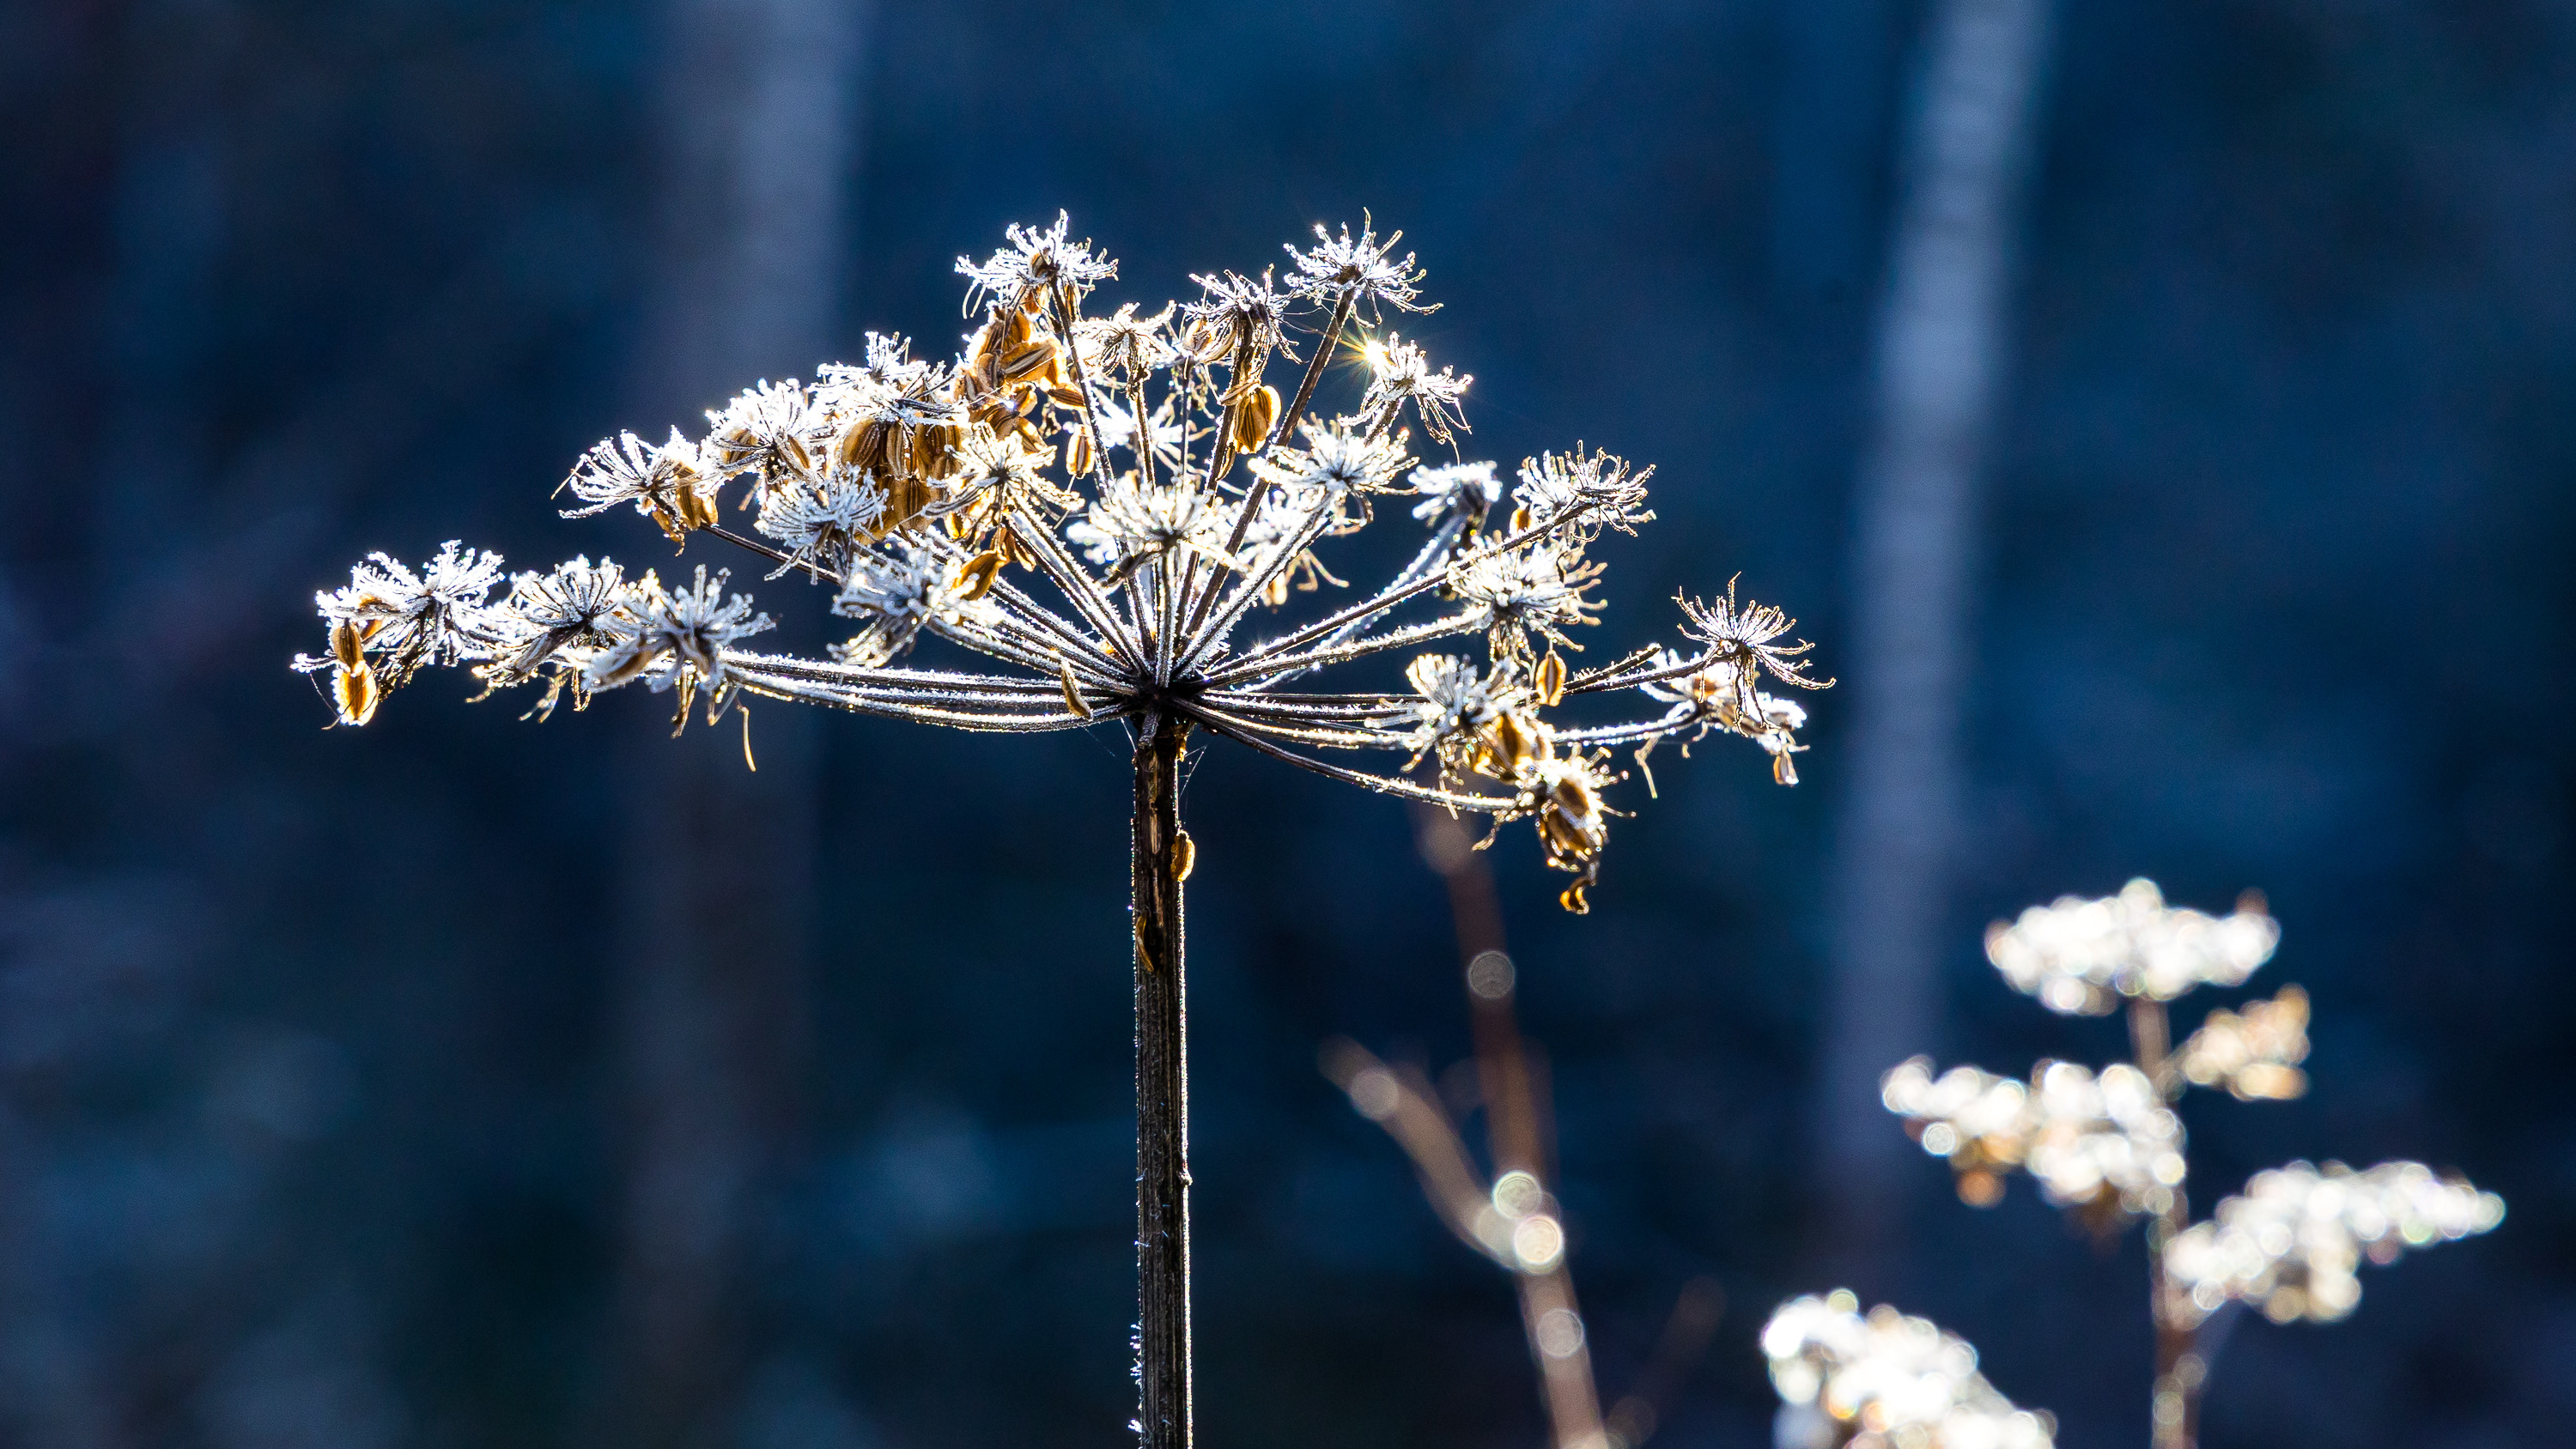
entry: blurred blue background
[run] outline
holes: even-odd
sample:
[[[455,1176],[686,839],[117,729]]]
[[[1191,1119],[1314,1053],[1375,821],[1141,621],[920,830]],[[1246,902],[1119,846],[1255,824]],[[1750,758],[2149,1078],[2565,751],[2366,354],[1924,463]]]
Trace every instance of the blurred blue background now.
[[[641,697],[537,726],[433,676],[346,732],[285,660],[321,643],[307,600],[368,549],[416,559],[458,535],[531,564],[604,548],[641,567],[668,548],[640,518],[562,523],[545,496],[583,446],[620,426],[657,436],[756,376],[806,375],[877,327],[943,352],[959,326],[953,260],[1061,207],[1123,265],[1103,300],[1187,295],[1187,272],[1264,266],[1319,218],[1403,227],[1445,306],[1418,333],[1475,381],[1471,458],[1593,443],[1657,465],[1659,524],[1611,544],[1610,643],[1661,636],[1676,587],[1781,601],[1851,680],[1856,504],[1927,12],[1897,0],[846,6],[778,0],[20,0],[0,11],[0,487],[0,1443],[58,1449],[658,1444],[829,1449],[1119,1442],[1132,1407],[1124,743],[1112,731],[1017,741],[764,710],[762,780],[742,781],[728,730],[671,743]],[[2571,469],[2576,428],[2576,7],[2537,0],[2110,0],[2061,8],[2038,70],[1959,599],[1955,815],[1922,1048],[2003,1071],[2121,1050],[2115,1024],[2054,1019],[1999,984],[1976,946],[1988,919],[2143,873],[2208,908],[2262,887],[2287,935],[2256,987],[2302,982],[2317,1002],[2307,1100],[2187,1105],[2199,1203],[2286,1158],[2423,1158],[2506,1195],[2504,1229],[2370,1274],[2351,1322],[2230,1333],[2207,1410],[2208,1443],[2479,1446],[2562,1441],[2576,1412],[2576,1116],[2569,1103]],[[2138,1240],[2099,1250],[2017,1184],[1999,1209],[1971,1211],[1896,1129],[1819,1107],[1836,1006],[1833,914],[1855,693],[1820,695],[1800,789],[1774,788],[1756,751],[1711,742],[1621,824],[1589,918],[1563,917],[1521,831],[1497,847],[1529,1033],[1549,1049],[1574,1257],[1607,1394],[1639,1371],[1683,1282],[1713,1274],[1729,1305],[1657,1443],[1765,1445],[1773,1400],[1751,1339],[1772,1302],[1843,1279],[1972,1337],[2004,1392],[2058,1413],[2069,1445],[2144,1441],[2149,1338]],[[1201,1417],[1220,1443],[1536,1445],[1545,1432],[1508,1285],[1438,1228],[1401,1157],[1314,1069],[1334,1033],[1443,1068],[1468,1050],[1446,905],[1400,807],[1220,747],[1191,781]],[[824,640],[823,595],[785,580],[756,590],[796,643]],[[1896,1204],[1865,1242],[1836,1228],[1855,1190]],[[665,848],[674,800],[700,802],[691,852]],[[1835,1163],[1845,1129],[1902,1149]]]

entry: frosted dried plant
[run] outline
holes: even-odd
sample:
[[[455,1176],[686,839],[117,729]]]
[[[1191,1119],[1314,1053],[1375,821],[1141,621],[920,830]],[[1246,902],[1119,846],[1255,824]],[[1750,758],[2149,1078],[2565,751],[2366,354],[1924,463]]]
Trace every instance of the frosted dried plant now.
[[[1987,954],[2009,983],[2061,1014],[2102,1015],[2126,997],[2133,1059],[2094,1071],[2064,1062],[2042,1062],[2027,1085],[1961,1065],[1935,1077],[1929,1057],[1902,1062],[1882,1079],[1882,1100],[1928,1153],[1948,1159],[1962,1200],[1981,1207],[2000,1200],[2005,1173],[2028,1170],[2049,1202],[2071,1209],[2099,1235],[2146,1220],[2158,1362],[2151,1407],[2157,1449],[2187,1449],[2196,1442],[2199,1398],[2209,1370],[2199,1331],[2229,1303],[2252,1302],[2277,1321],[2339,1319],[2359,1303],[2358,1262],[2390,1263],[2402,1250],[2488,1231],[2503,1219],[2503,1200],[2415,1163],[2392,1162],[2357,1173],[2331,1162],[2322,1172],[2302,1162],[2261,1174],[2201,1224],[2189,1221],[2184,1129],[2171,1104],[2192,1086],[2225,1090],[2240,1101],[2291,1099],[2304,1094],[2310,1001],[2296,985],[2237,1010],[2215,1009],[2179,1047],[2172,1045],[2166,1004],[2198,985],[2240,985],[2273,955],[2280,929],[2251,892],[2225,917],[2167,906],[2154,883],[2139,878],[2106,900],[2065,898],[1988,929]]]
[[[1458,818],[1417,806],[1421,854],[1447,881],[1476,1053],[1436,1086],[1418,1066],[1384,1061],[1345,1037],[1326,1042],[1318,1063],[1360,1115],[1381,1126],[1412,1160],[1428,1203],[1453,1235],[1512,1276],[1556,1449],[1638,1449],[1655,1434],[1668,1400],[1702,1350],[1723,1311],[1724,1295],[1712,1279],[1697,1279],[1680,1293],[1653,1359],[1606,1413],[1572,1273],[1562,1205],[1549,1187],[1557,1158],[1550,1132],[1556,1117],[1538,1047],[1521,1036],[1516,1019],[1517,969],[1509,954],[1489,862]],[[1453,1113],[1483,1109],[1489,1166],[1480,1165]]]
[[[761,381],[708,418],[707,432],[650,445],[631,432],[592,448],[563,483],[577,518],[630,506],[681,545],[701,533],[834,589],[829,607],[859,630],[822,660],[748,648],[769,620],[702,567],[687,589],[581,562],[521,579],[496,603],[501,560],[451,544],[418,574],[380,553],[318,601],[332,647],[296,667],[328,678],[340,723],[361,724],[424,664],[469,666],[487,689],[539,686],[538,714],[637,682],[675,696],[675,731],[701,701],[710,724],[750,700],[790,701],[971,730],[1021,733],[1122,725],[1134,741],[1133,901],[1139,1022],[1140,1426],[1148,1445],[1188,1442],[1186,1165],[1183,1096],[1181,884],[1195,856],[1177,807],[1182,754],[1193,734],[1223,739],[1298,768],[1453,812],[1533,822],[1549,865],[1572,876],[1561,903],[1585,911],[1614,819],[1612,750],[1719,727],[1755,740],[1785,767],[1799,712],[1753,690],[1756,675],[1815,689],[1778,609],[1685,602],[1687,647],[1639,649],[1579,670],[1577,634],[1600,621],[1598,538],[1644,523],[1647,471],[1584,449],[1524,461],[1507,526],[1488,526],[1501,489],[1490,462],[1417,467],[1402,413],[1443,442],[1463,431],[1463,378],[1394,336],[1356,338],[1367,375],[1350,413],[1326,419],[1309,405],[1360,316],[1427,311],[1414,258],[1364,224],[1289,250],[1288,277],[1207,274],[1195,300],[1086,316],[1086,301],[1118,268],[1059,217],[1048,227],[1013,226],[988,259],[959,259],[972,329],[951,361],[914,357],[907,339],[869,334],[862,363],[825,365],[813,383]],[[1332,586],[1319,547],[1370,525],[1380,497],[1401,499],[1430,533],[1389,580],[1308,621],[1257,635],[1252,615]],[[1412,690],[1297,688],[1314,672],[1480,635],[1483,667],[1426,653],[1405,673]],[[1657,708],[1632,719],[1561,721],[1560,706],[1637,694]],[[1264,374],[1311,330],[1302,371],[1286,404]],[[905,663],[928,640],[983,657],[981,669]],[[724,524],[727,491],[757,518],[751,534]],[[1405,763],[1437,757],[1435,781],[1410,779]],[[1389,765],[1366,769],[1330,757],[1374,753]]]
[[[1782,1407],[1775,1424],[1775,1442],[1783,1449],[2051,1449],[2056,1423],[2046,1412],[2019,1409],[1979,1374],[1974,1346],[1930,1322],[1882,1304],[1861,1315],[1856,1294],[1839,1288],[1824,1296],[1802,1296],[1781,1304],[1766,1323],[1759,1338]]]

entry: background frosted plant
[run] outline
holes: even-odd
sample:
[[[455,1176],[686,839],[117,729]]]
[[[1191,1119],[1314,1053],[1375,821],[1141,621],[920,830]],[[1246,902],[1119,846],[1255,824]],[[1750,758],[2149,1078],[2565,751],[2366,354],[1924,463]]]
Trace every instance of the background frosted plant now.
[[[1779,1305],[1761,1331],[1760,1343],[1782,1405],[1775,1427],[1775,1443],[1787,1449],[2051,1449],[2056,1424],[2046,1412],[2020,1410],[1979,1374],[1974,1346],[1929,1321],[1881,1304],[1862,1316],[1854,1293],[1839,1288],[1824,1296],[1802,1296]]]
[[[1653,1359],[1605,1414],[1587,1331],[1575,1289],[1562,1204],[1549,1185],[1556,1175],[1555,1109],[1535,1044],[1524,1041],[1516,1020],[1517,967],[1505,950],[1505,932],[1489,864],[1461,820],[1429,807],[1417,807],[1421,855],[1447,881],[1475,1047],[1471,1090],[1452,1074],[1445,1090],[1413,1063],[1384,1061],[1346,1037],[1326,1042],[1319,1064],[1360,1115],[1379,1125],[1411,1157],[1428,1204],[1458,1239],[1512,1276],[1556,1449],[1638,1449],[1655,1433],[1675,1389],[1704,1348],[1723,1310],[1723,1293],[1712,1279],[1695,1279],[1679,1296]],[[1480,1108],[1485,1113],[1487,1166],[1480,1166],[1456,1117]]]
[[[987,260],[959,259],[972,329],[951,361],[915,357],[908,339],[869,333],[861,364],[825,364],[814,383],[761,381],[709,416],[707,433],[650,444],[627,432],[585,453],[563,485],[579,518],[629,506],[680,545],[701,533],[833,588],[829,609],[859,626],[827,659],[754,652],[744,643],[771,621],[701,565],[686,588],[576,560],[491,599],[502,561],[450,544],[418,574],[380,553],[318,601],[332,648],[296,664],[329,675],[340,721],[359,725],[424,663],[472,666],[488,688],[541,684],[537,714],[637,682],[675,696],[675,728],[702,702],[710,723],[752,699],[792,701],[973,730],[1029,733],[1119,723],[1133,740],[1132,898],[1137,1034],[1141,1433],[1155,1447],[1189,1442],[1187,1159],[1181,888],[1196,855],[1178,814],[1182,756],[1193,735],[1220,737],[1297,767],[1445,810],[1534,823],[1548,864],[1575,877],[1560,900],[1582,912],[1609,838],[1612,750],[1722,726],[1787,759],[1797,712],[1751,690],[1756,676],[1815,690],[1778,609],[1688,604],[1687,648],[1644,648],[1577,670],[1578,632],[1598,623],[1604,564],[1587,556],[1602,535],[1646,523],[1646,470],[1583,448],[1522,463],[1507,526],[1488,525],[1502,489],[1489,462],[1417,467],[1403,413],[1445,442],[1462,430],[1465,379],[1393,337],[1354,339],[1367,371],[1348,415],[1316,416],[1309,403],[1357,318],[1426,310],[1415,260],[1365,226],[1290,248],[1288,277],[1209,274],[1194,300],[1085,317],[1086,299],[1118,270],[1059,217],[1050,227],[1014,226]],[[1264,634],[1250,620],[1303,594],[1340,587],[1318,550],[1375,522],[1381,497],[1429,528],[1405,567],[1353,601]],[[1311,674],[1398,650],[1414,655],[1402,688],[1292,688]],[[1568,699],[1646,701],[1638,717],[1579,722],[1553,715]],[[1293,334],[1321,314],[1289,402],[1264,375],[1273,359],[1300,360]],[[981,668],[901,664],[926,639],[981,657]],[[1481,666],[1427,647],[1482,638]],[[1407,774],[1426,755],[1440,763],[1430,784]],[[760,537],[725,526],[728,501]]]
[[[2200,1328],[2231,1302],[2252,1302],[2276,1321],[2340,1319],[2359,1302],[2358,1263],[2393,1261],[2403,1250],[2489,1231],[2503,1219],[2503,1200],[2413,1162],[2391,1162],[2357,1173],[2331,1162],[2321,1171],[2304,1162],[2261,1173],[2203,1223],[2189,1222],[2183,1125],[2170,1105],[2192,1086],[2222,1088],[2239,1100],[2282,1100],[2304,1093],[2309,999],[2296,985],[2236,1010],[2214,1009],[2179,1047],[2172,1045],[2166,1003],[2200,985],[2240,985],[2273,954],[2280,929],[2251,892],[2225,917],[2167,905],[2154,883],[2140,878],[2107,899],[2064,898],[1988,929],[1987,955],[2009,983],[2062,1015],[2107,1015],[2125,999],[2134,1059],[2093,1071],[2070,1063],[2042,1061],[2027,1084],[1961,1065],[1935,1077],[1930,1058],[1914,1057],[1882,1078],[1882,1098],[1926,1151],[1950,1161],[1962,1199],[1983,1207],[2000,1199],[2006,1172],[2028,1170],[2049,1202],[2072,1209],[2099,1235],[2146,1219],[2158,1364],[2150,1411],[2158,1449],[2187,1449],[2196,1442],[2198,1405],[2210,1365],[2198,1346]]]

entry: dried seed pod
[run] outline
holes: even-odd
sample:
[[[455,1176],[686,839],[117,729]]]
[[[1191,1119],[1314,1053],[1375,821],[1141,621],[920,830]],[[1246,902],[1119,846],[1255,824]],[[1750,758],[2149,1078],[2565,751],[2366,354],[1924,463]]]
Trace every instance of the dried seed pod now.
[[[1554,708],[1562,701],[1568,676],[1567,666],[1560,653],[1552,648],[1535,671],[1533,684],[1539,703],[1544,707]]]
[[[886,508],[876,524],[865,532],[870,542],[880,540],[917,518],[935,498],[935,489],[929,480],[918,475],[907,474],[880,479],[887,494]]]
[[[1267,439],[1280,411],[1281,403],[1277,390],[1265,383],[1251,389],[1243,398],[1235,413],[1232,434],[1233,443],[1239,451],[1248,452],[1258,448]]]
[[[330,640],[334,659],[342,670],[356,670],[364,667],[362,649],[366,639],[373,631],[372,627],[363,628],[355,618],[338,622],[331,631]]]
[[[1006,561],[1003,552],[987,550],[960,563],[952,582],[952,588],[960,599],[969,602],[983,598],[990,590],[996,577]]]
[[[676,489],[677,517],[683,529],[700,529],[714,526],[720,519],[716,489],[702,486],[694,478],[684,477]]]
[[[1086,720],[1093,718],[1093,710],[1083,699],[1069,664],[1059,658],[1060,682],[1063,699],[1069,711]]]
[[[1514,778],[1525,763],[1547,756],[1552,751],[1552,733],[1547,726],[1516,711],[1506,711],[1495,718],[1480,734],[1476,767],[1493,778],[1509,781]]]
[[[841,437],[836,451],[838,462],[870,473],[888,472],[891,426],[881,421],[872,420],[862,422],[845,432]]]
[[[1096,458],[1092,446],[1089,428],[1077,427],[1074,431],[1068,453],[1068,470],[1077,477],[1092,471]]]
[[[342,722],[354,726],[362,726],[369,722],[381,701],[382,691],[375,675],[367,664],[360,660],[354,667],[334,665],[333,680],[335,701]]]
[[[1182,831],[1175,839],[1171,863],[1172,875],[1175,883],[1185,882],[1194,867],[1196,850],[1194,840],[1186,831]]]
[[[1009,385],[1051,379],[1060,372],[1060,354],[1054,342],[1046,338],[1033,338],[1022,343],[1001,356],[998,375],[1002,384]]]

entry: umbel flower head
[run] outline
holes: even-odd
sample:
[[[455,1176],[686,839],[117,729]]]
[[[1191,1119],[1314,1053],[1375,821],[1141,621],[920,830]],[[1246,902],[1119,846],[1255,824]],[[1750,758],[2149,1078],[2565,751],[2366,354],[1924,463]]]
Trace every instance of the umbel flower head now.
[[[2012,924],[1996,923],[1985,937],[1989,958],[2011,984],[2061,1014],[2101,1015],[2111,1011],[2122,997],[2169,1001],[2200,985],[2239,985],[2271,956],[2279,941],[2279,925],[2264,913],[2261,897],[2248,895],[2229,916],[2217,917],[2193,909],[2168,907],[2153,881],[2135,878],[2116,896],[2095,900],[2064,897],[2045,907],[2029,907]]]
[[[1861,1315],[1855,1294],[1839,1288],[1824,1296],[1806,1295],[1781,1304],[1766,1323],[1759,1338],[1782,1406],[1775,1425],[1775,1442],[1785,1449],[2050,1449],[2056,1424],[2048,1413],[2018,1409],[1978,1372],[1975,1347],[1929,1321],[1882,1304]]]
[[[2282,1100],[2305,1094],[2310,1000],[2296,985],[2236,1009],[2213,1009],[2179,1046],[2172,1044],[2167,1004],[2201,985],[2240,985],[2275,952],[2281,930],[2250,891],[2226,917],[2168,905],[2153,882],[2137,878],[2109,899],[2063,898],[1988,929],[1988,956],[2009,983],[2061,1014],[2103,1015],[2125,998],[2134,1059],[2100,1069],[2043,1060],[2027,1084],[1962,1065],[1935,1076],[1928,1056],[1902,1062],[1882,1078],[1882,1101],[1928,1153],[1949,1160],[1961,1199],[1981,1207],[2000,1200],[2006,1173],[2028,1171],[2049,1203],[2068,1208],[2101,1237],[2145,1217],[2159,1361],[2151,1406],[2157,1449],[2193,1449],[2198,1399],[2209,1363],[2194,1347],[2201,1325],[2230,1302],[2254,1303],[2275,1321],[2341,1319],[2359,1303],[2358,1262],[2390,1263],[2404,1250],[2489,1231],[2503,1219],[2502,1199],[2412,1162],[2387,1163],[2358,1174],[2332,1162],[2321,1171],[2302,1161],[2261,1174],[2202,1223],[2189,1221],[2184,1127],[2171,1105],[2192,1087],[2222,1088],[2239,1101]]]
[[[2231,1300],[2250,1301],[2276,1322],[2338,1320],[2357,1307],[2361,1291],[2355,1271],[2363,1259],[2385,1266],[2407,1250],[2484,1233],[2502,1223],[2504,1200],[2456,1178],[2442,1178],[2421,1163],[2397,1161],[2356,1172],[2334,1161],[2319,1169],[2303,1161],[2255,1174],[2243,1194],[2221,1201],[2212,1218],[2178,1234],[2166,1253],[2170,1313],[2184,1322],[2197,1324]]]
[[[507,598],[491,600],[501,560],[451,544],[417,573],[379,553],[318,601],[332,648],[297,665],[329,677],[340,722],[360,725],[424,664],[469,665],[489,688],[541,686],[539,713],[641,680],[714,718],[752,698],[803,702],[972,730],[1041,731],[1166,719],[1302,768],[1390,794],[1536,826],[1548,864],[1575,877],[1562,902],[1583,911],[1615,818],[1613,750],[1720,729],[1757,741],[1785,784],[1802,711],[1756,684],[1817,688],[1781,611],[1726,596],[1686,608],[1685,642],[1575,668],[1580,636],[1601,621],[1599,540],[1647,523],[1647,470],[1582,446],[1522,462],[1507,511],[1492,462],[1418,463],[1405,418],[1445,445],[1464,433],[1467,378],[1392,333],[1357,339],[1371,366],[1344,415],[1309,411],[1329,360],[1388,311],[1424,313],[1420,268],[1372,227],[1316,230],[1312,248],[1290,247],[1288,276],[1208,273],[1196,298],[1085,314],[1086,301],[1118,268],[1060,217],[1047,227],[1014,226],[987,260],[959,260],[974,328],[953,360],[915,357],[908,340],[870,334],[862,363],[824,365],[813,383],[760,381],[708,416],[708,431],[652,444],[628,432],[585,453],[563,484],[581,518],[629,505],[677,543],[705,534],[832,588],[829,607],[858,631],[821,660],[753,651],[746,642],[770,621],[702,567],[687,588],[582,560],[517,578]],[[1426,533],[1393,577],[1282,626],[1258,622],[1301,596],[1349,588],[1327,565],[1335,543],[1381,520],[1379,499]],[[1307,677],[1393,651],[1412,655],[1402,687],[1308,687]],[[1303,328],[1317,333],[1288,402],[1265,374]],[[1648,705],[1635,719],[1561,720],[1570,701],[1629,697]],[[934,667],[907,662],[932,639],[976,657]],[[754,529],[725,525],[727,491]]]

